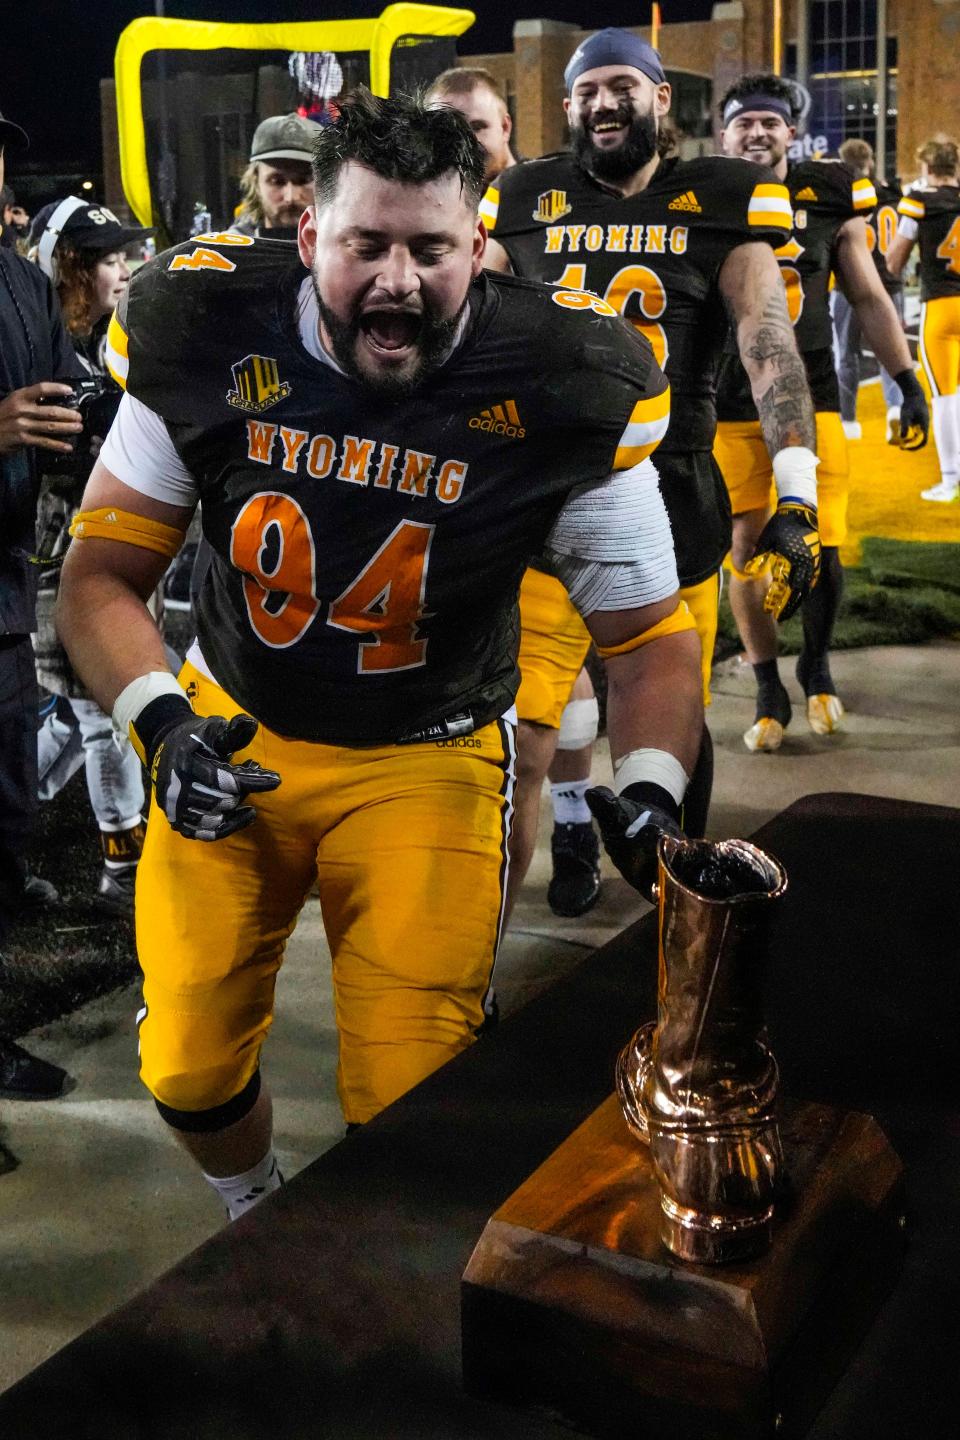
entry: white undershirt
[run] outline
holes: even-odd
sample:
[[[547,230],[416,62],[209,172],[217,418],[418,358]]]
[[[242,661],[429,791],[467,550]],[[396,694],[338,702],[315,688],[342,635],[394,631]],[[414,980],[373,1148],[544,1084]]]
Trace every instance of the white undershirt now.
[[[679,587],[671,532],[654,465],[649,458],[628,470],[615,472],[604,480],[573,490],[547,540],[547,554],[581,612],[638,608],[665,599]],[[193,508],[200,498],[196,481],[181,459],[161,416],[126,392],[100,453],[100,460],[113,475],[136,492],[176,507]],[[323,347],[319,333],[319,310],[310,277],[305,277],[297,297],[297,330],[308,355],[341,374],[345,374]],[[468,317],[465,312],[450,355],[455,353],[465,333]]]

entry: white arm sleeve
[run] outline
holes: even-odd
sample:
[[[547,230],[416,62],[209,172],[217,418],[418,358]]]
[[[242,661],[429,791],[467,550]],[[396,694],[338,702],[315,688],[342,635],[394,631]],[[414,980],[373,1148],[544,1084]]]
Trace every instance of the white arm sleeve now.
[[[900,216],[898,222],[897,231],[897,235],[905,237],[911,241],[915,241],[919,232],[919,227],[916,220],[908,216]]]
[[[108,470],[122,482],[139,493],[172,505],[193,507],[198,501],[197,483],[181,461],[161,416],[126,392],[122,398],[117,414],[104,443],[99,457]]]
[[[667,598],[679,588],[671,529],[659,487],[658,473],[649,457],[633,468],[615,472],[601,482],[579,487],[570,494],[547,539],[546,556],[580,613],[640,608]]]

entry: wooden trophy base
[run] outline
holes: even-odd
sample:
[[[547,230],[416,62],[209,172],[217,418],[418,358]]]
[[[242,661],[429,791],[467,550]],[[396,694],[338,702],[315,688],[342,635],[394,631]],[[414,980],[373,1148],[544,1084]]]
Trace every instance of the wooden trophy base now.
[[[463,1380],[471,1393],[509,1403],[547,1406],[594,1435],[677,1440],[740,1440],[802,1435],[838,1378],[898,1272],[904,1239],[900,1162],[873,1117],[812,1104],[785,1104],[780,1124],[790,1186],[775,1215],[771,1248],[763,1257],[743,1265],[706,1267],[677,1261],[659,1242],[660,1194],[646,1149],[629,1134],[615,1094],[558,1148],[489,1220],[462,1279]]]

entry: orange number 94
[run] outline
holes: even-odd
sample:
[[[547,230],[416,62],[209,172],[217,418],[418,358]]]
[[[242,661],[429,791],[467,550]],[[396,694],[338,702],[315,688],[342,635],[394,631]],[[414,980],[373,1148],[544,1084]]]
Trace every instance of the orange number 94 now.
[[[249,621],[257,637],[270,648],[286,648],[301,639],[321,609],[316,590],[316,548],[309,521],[293,497],[277,492],[261,492],[246,502],[234,523],[231,539],[231,562],[244,573],[243,591]],[[427,639],[418,635],[419,622],[425,617],[425,589],[434,525],[403,520],[393,531],[350,583],[330,605],[326,622],[334,628],[358,635],[357,674],[373,674],[419,667],[426,663]]]

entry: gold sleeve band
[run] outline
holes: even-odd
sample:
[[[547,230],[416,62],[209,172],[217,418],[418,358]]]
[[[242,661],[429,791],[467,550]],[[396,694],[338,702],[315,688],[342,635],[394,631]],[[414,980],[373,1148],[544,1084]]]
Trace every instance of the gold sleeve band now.
[[[77,512],[68,530],[73,539],[102,538],[122,542],[149,550],[172,559],[181,548],[186,532],[134,513],[110,507],[96,510]]]
[[[680,600],[673,612],[639,635],[631,638],[621,644],[607,647],[597,646],[597,653],[604,659],[629,653],[655,640],[686,631],[696,631],[695,621],[685,601]]]

